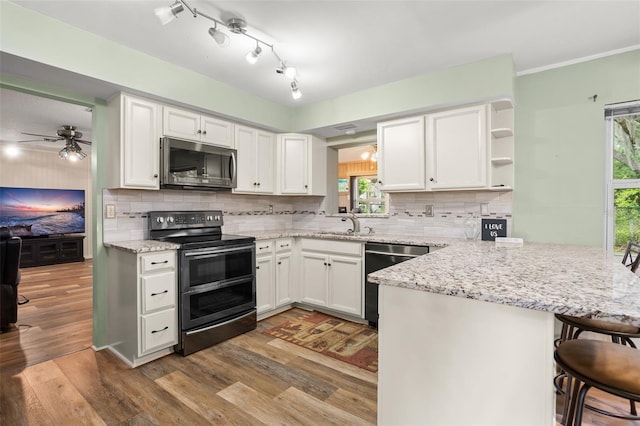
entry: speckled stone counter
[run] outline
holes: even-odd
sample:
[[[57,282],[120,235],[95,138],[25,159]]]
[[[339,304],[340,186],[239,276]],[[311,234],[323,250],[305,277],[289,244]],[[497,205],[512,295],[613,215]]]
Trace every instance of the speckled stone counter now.
[[[368,275],[371,281],[383,285],[400,287],[508,305],[536,310],[575,316],[599,318],[604,320],[640,326],[640,278],[625,268],[618,259],[606,253],[603,249],[594,247],[526,243],[521,247],[496,247],[494,242],[456,242],[446,248]]]
[[[107,243],[103,243],[105,247],[113,248],[134,253],[142,253],[178,249],[180,246],[176,244],[172,243],[153,240],[132,240],[130,241],[120,241]]]

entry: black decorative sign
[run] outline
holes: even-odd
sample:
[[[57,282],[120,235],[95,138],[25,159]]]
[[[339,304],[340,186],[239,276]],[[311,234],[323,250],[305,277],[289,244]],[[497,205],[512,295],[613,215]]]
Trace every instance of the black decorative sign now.
[[[507,223],[506,219],[482,219],[482,241],[495,241],[496,237],[507,237]]]

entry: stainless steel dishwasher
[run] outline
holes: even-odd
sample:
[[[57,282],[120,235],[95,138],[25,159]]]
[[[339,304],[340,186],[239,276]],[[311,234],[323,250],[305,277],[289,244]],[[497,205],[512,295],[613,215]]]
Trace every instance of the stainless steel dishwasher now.
[[[370,242],[365,244],[365,273],[367,276],[371,273],[419,256],[429,253],[429,246],[419,246],[398,244],[376,243]],[[365,318],[371,326],[377,327],[378,321],[378,284],[370,283],[367,278],[365,286]]]

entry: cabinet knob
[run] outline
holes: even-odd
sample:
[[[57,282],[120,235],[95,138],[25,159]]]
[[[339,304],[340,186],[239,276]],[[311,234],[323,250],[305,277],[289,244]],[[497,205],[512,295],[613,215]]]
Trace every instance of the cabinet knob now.
[[[158,174],[154,174],[153,177],[154,178],[158,178]]]
[[[327,266],[327,263],[325,262],[323,262],[324,266]]]
[[[260,266],[256,266],[256,269],[260,269]]]
[[[207,133],[205,129],[202,133],[204,135],[208,134]]]
[[[260,183],[258,181],[257,186],[260,186]]]
[[[280,261],[278,261],[278,265],[281,265],[283,263]]]
[[[432,176],[430,179],[431,182],[436,182],[436,181]]]
[[[201,130],[197,130],[197,134],[201,134],[203,132]]]
[[[304,187],[306,190],[308,187],[308,185],[305,184]]]

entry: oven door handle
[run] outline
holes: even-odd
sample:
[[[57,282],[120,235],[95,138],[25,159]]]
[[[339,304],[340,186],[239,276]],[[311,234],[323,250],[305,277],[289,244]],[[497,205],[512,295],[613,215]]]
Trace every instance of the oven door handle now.
[[[190,295],[199,294],[221,289],[232,286],[247,282],[252,282],[254,278],[253,274],[249,274],[244,276],[228,280],[213,282],[208,283],[199,285],[196,287],[182,292],[183,295]]]
[[[253,246],[244,246],[240,247],[237,247],[221,249],[203,250],[188,251],[184,252],[184,257],[196,257],[203,256],[218,255],[233,252],[238,252],[253,251]]]

